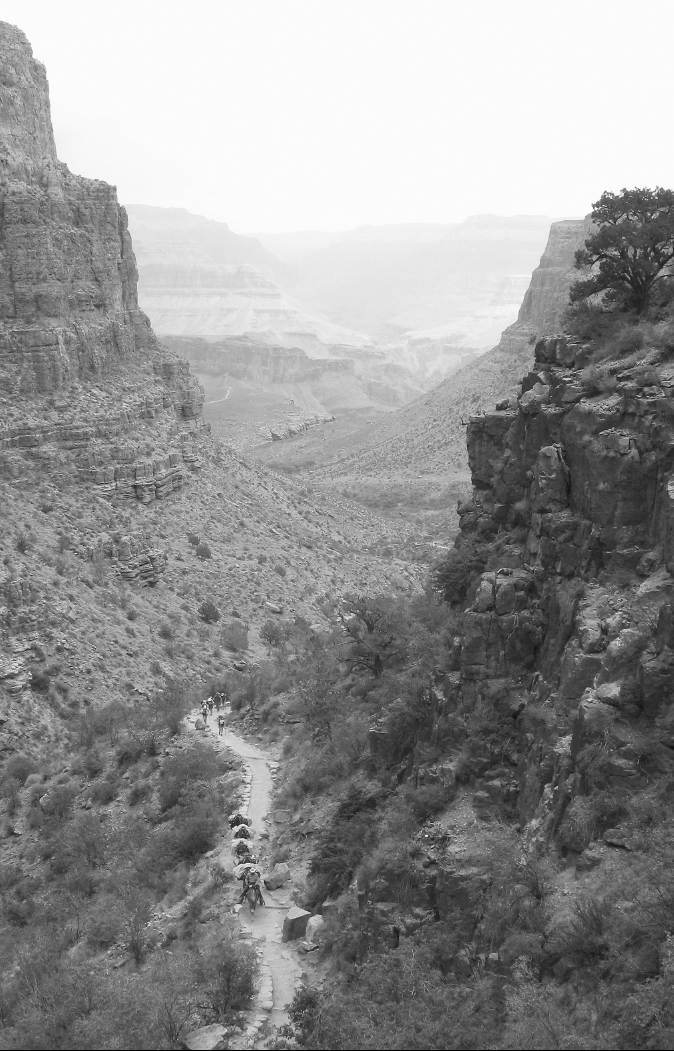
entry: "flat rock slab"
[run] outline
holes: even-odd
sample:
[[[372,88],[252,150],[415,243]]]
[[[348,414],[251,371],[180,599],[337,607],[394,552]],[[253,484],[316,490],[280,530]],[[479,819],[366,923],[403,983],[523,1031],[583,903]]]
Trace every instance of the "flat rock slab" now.
[[[188,1051],[218,1051],[226,1049],[228,1045],[228,1037],[230,1030],[226,1027],[219,1024],[214,1024],[200,1028],[192,1032],[185,1037],[183,1042]]]
[[[304,937],[308,921],[312,913],[297,907],[292,907],[288,912],[284,920],[283,927],[282,940],[285,942]]]

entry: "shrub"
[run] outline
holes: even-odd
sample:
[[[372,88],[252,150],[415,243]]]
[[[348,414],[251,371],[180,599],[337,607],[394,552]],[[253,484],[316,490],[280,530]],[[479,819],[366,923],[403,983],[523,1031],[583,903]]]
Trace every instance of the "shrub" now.
[[[135,621],[138,617],[138,611],[133,607],[129,607],[126,613],[127,619],[130,621]]]
[[[440,785],[419,786],[416,790],[410,786],[405,789],[404,796],[406,801],[410,806],[417,821],[422,824],[443,809],[447,802],[447,793],[444,787]]]
[[[2,777],[16,779],[19,784],[23,785],[28,777],[38,769],[36,762],[27,756],[23,755],[17,755],[9,759],[2,769]]]
[[[195,549],[196,555],[203,560],[211,559],[212,555],[211,551],[208,545],[202,542],[197,545]]]
[[[31,677],[31,688],[38,692],[44,693],[48,692],[51,682],[50,674],[47,669],[43,670],[33,671]]]
[[[475,553],[453,550],[448,556],[437,564],[432,571],[431,580],[433,588],[441,592],[445,601],[452,603],[461,602],[465,597],[471,583],[484,569],[485,564],[483,559]]]
[[[209,600],[205,600],[198,608],[198,615],[204,622],[209,624],[216,623],[220,618],[220,612],[213,602]]]
[[[172,640],[174,637],[174,631],[172,626],[167,622],[165,622],[159,626],[158,633],[159,637],[166,640]]]
[[[27,552],[31,545],[31,537],[25,532],[21,532],[17,538],[16,543],[16,549],[23,554]]]
[[[201,957],[198,967],[199,988],[207,1000],[211,1009],[219,1020],[226,1018],[231,1011],[243,1011],[249,1006],[255,991],[255,983],[258,967],[256,955],[252,946],[245,945],[231,937],[226,937]]]
[[[95,783],[92,788],[90,798],[94,803],[103,804],[109,803],[116,798],[117,792],[117,786],[113,783],[107,780],[103,780]]]
[[[279,647],[284,640],[285,635],[281,626],[275,620],[267,619],[260,630],[260,638],[271,647]]]
[[[134,806],[147,799],[152,795],[152,785],[149,781],[137,780],[131,787],[127,799],[129,805]]]
[[[248,647],[248,630],[246,625],[232,621],[223,627],[221,633],[221,640],[224,647],[232,652],[245,651]]]
[[[196,547],[200,542],[200,536],[192,532],[188,532],[187,537],[188,543],[192,546]]]

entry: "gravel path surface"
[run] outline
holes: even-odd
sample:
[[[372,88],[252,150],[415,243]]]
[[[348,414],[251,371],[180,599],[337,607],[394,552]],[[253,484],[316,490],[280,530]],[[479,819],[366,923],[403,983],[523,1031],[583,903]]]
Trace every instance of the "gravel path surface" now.
[[[300,970],[289,947],[281,942],[283,921],[288,908],[292,905],[283,889],[273,892],[263,889],[266,907],[258,907],[253,915],[246,906],[239,911],[239,919],[243,932],[256,943],[261,966],[261,979],[256,1008],[253,1013],[248,1035],[254,1037],[253,1029],[261,1029],[268,1020],[276,1028],[288,1022],[286,1007],[292,999]],[[246,765],[244,772],[245,802],[241,809],[246,812],[252,823],[255,853],[260,857],[264,877],[266,873],[264,854],[268,852],[267,839],[262,839],[262,834],[266,832],[266,819],[269,809],[273,787],[273,782],[268,755],[227,728],[222,736],[218,736],[216,712],[207,722],[212,741],[240,756]],[[222,865],[232,866],[233,860],[227,843],[221,855]]]

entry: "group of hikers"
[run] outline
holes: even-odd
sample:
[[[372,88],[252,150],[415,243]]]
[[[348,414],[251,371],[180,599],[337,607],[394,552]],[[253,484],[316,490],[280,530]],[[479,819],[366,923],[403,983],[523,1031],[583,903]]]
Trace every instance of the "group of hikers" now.
[[[235,811],[228,819],[233,838],[233,844],[236,878],[243,881],[243,888],[238,902],[242,905],[249,891],[253,890],[255,895],[250,905],[253,910],[256,904],[265,905],[261,890],[261,871],[258,865],[258,859],[252,849],[253,830],[251,820],[239,811]],[[208,718],[213,715],[214,709],[219,713],[217,721],[219,736],[223,734],[226,722],[225,716],[222,710],[229,700],[226,691],[215,693],[202,701],[201,712],[204,722],[208,725]]]
[[[202,701],[201,712],[204,722],[207,723],[209,716],[212,716],[214,709],[219,713],[217,718],[218,732],[221,737],[223,735],[226,724],[226,720],[222,710],[226,704],[228,699],[226,691],[216,693]]]
[[[229,822],[233,835],[236,878],[243,881],[243,888],[238,902],[242,905],[248,893],[252,889],[255,895],[254,902],[261,905],[265,904],[261,891],[261,871],[258,865],[258,857],[253,853],[251,842],[253,835],[250,819],[241,813],[237,812],[229,816]]]

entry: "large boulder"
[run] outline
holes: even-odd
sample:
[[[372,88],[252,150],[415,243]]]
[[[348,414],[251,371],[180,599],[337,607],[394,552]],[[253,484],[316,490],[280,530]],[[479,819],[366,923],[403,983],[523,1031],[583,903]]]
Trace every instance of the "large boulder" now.
[[[306,927],[306,940],[310,943],[314,944],[320,942],[323,931],[322,930],[325,924],[325,918],[321,915],[313,915],[308,921]]]
[[[290,871],[289,866],[285,863],[277,863],[273,868],[269,876],[265,878],[264,882],[267,889],[272,891],[277,889],[290,879]]]
[[[193,1031],[183,1038],[183,1046],[190,1051],[223,1051],[228,1047],[228,1036],[231,1030],[221,1024],[215,1023]]]
[[[283,926],[282,937],[283,942],[304,938],[306,931],[308,921],[311,917],[311,913],[298,907],[292,907],[288,912],[284,920]]]

